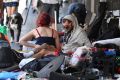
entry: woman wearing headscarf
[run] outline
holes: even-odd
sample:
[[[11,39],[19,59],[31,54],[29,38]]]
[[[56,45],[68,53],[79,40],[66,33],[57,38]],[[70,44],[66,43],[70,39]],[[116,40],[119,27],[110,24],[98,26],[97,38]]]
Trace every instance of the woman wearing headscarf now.
[[[63,18],[62,22],[65,32],[63,41],[64,43],[62,47],[62,50],[64,53],[73,52],[79,47],[84,46],[89,46],[90,48],[91,44],[85,32],[81,27],[82,26],[79,26],[77,19],[74,15],[70,14],[68,15],[67,15],[64,17]]]

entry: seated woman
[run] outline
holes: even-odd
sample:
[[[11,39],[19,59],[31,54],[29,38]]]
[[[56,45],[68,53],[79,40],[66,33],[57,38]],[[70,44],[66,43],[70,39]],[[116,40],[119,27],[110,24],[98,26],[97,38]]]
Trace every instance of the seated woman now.
[[[49,15],[48,14],[43,12],[44,13],[42,13],[38,16],[37,23],[37,28],[34,29],[21,38],[19,41],[20,44],[25,46],[30,47],[36,49],[31,53],[26,53],[27,57],[31,56],[33,57],[29,60],[31,61],[37,58],[41,58],[43,56],[50,55],[54,55],[54,51],[58,50],[56,51],[60,50],[60,43],[58,33],[56,30],[50,28],[51,24],[51,20]],[[27,42],[30,41],[34,38],[36,39],[36,43],[34,44]]]
[[[48,44],[45,46],[51,45],[51,47],[53,47],[59,50],[60,50],[60,43],[58,33],[56,30],[50,28],[51,24],[51,20],[49,15],[48,14],[43,12],[44,13],[42,13],[38,16],[37,23],[37,27],[38,28],[34,29],[21,38],[19,41],[20,44],[25,46],[30,47],[37,49],[38,48],[44,43]],[[31,41],[34,37],[36,39],[36,43],[34,44],[29,43],[28,41]]]

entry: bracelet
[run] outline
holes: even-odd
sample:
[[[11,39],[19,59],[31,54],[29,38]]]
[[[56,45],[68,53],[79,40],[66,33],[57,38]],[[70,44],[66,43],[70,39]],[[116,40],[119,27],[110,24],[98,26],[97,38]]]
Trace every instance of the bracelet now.
[[[59,50],[57,49],[54,50],[54,55],[57,56],[59,55]]]

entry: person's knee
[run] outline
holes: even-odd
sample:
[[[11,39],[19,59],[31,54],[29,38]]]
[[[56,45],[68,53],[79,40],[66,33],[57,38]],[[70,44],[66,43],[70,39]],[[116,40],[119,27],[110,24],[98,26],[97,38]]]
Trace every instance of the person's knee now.
[[[41,53],[46,52],[46,49],[43,49],[40,51]]]
[[[40,50],[37,54],[42,55],[42,56],[46,54],[46,50],[44,49]]]

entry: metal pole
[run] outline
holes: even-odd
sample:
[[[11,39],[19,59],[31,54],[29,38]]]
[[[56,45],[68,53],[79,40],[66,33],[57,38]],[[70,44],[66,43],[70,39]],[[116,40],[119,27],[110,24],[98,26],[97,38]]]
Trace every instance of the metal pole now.
[[[57,32],[57,15],[56,17],[57,14],[55,9],[54,13],[55,19],[55,29]]]

